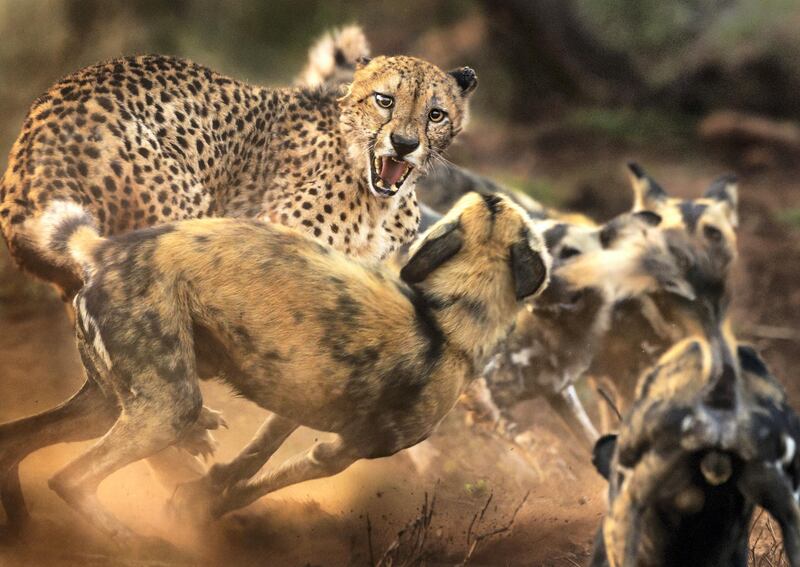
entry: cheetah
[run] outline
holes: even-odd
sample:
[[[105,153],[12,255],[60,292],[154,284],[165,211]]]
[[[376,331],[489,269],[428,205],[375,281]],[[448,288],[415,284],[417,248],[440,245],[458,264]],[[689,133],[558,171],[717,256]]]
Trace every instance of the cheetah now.
[[[415,235],[420,218],[414,188],[417,178],[466,124],[468,99],[478,84],[474,71],[466,67],[447,72],[413,57],[378,57],[355,64],[353,83],[345,86],[333,81],[321,86],[272,89],[248,85],[186,60],[149,54],[94,65],[64,78],[34,102],[10,155],[8,168],[0,181],[0,227],[14,261],[21,269],[52,284],[68,302],[82,286],[82,272],[64,250],[50,246],[40,238],[53,214],[75,203],[87,212],[98,235],[111,236],[180,219],[211,217],[245,217],[292,226],[351,256],[369,260],[380,258]],[[44,423],[69,419],[77,405],[92,403],[81,390],[73,398],[75,403],[0,426],[0,495],[10,528],[18,531],[29,517],[19,485],[18,465],[36,447],[8,442],[14,432],[27,431],[31,439]],[[204,428],[214,428],[222,422],[214,412],[204,408],[205,419],[183,447],[205,454],[212,442]],[[88,439],[94,432],[79,426],[73,431],[62,430],[62,441]],[[167,475],[176,468],[168,450],[159,468]],[[175,454],[182,469],[189,463]]]
[[[0,182],[0,226],[16,264],[26,271],[54,284],[66,299],[72,297],[81,286],[80,270],[63,251],[49,249],[39,241],[42,213],[64,202],[78,203],[92,216],[99,234],[107,236],[181,219],[224,216],[253,218],[292,226],[353,257],[379,259],[416,235],[419,213],[414,188],[417,179],[461,130],[466,122],[469,97],[478,84],[475,72],[466,66],[447,73],[418,58],[399,56],[362,60],[356,67],[352,84],[270,89],[231,79],[190,61],[166,56],[150,55],[120,59],[88,67],[63,79],[35,101],[10,154],[8,169]]]

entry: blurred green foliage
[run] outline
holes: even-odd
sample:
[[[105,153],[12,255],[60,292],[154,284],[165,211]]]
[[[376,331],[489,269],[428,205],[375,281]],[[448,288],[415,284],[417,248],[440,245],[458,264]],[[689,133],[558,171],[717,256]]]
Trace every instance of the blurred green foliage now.
[[[779,215],[779,219],[785,224],[791,227],[796,229],[800,229],[800,208],[789,208],[781,211]]]
[[[696,123],[693,118],[676,113],[672,113],[657,109],[609,108],[578,108],[567,113],[564,118],[565,125],[584,131],[590,135],[633,146],[677,146],[692,138]]]
[[[577,0],[578,8],[584,19],[604,40],[610,47],[629,53],[643,71],[645,78],[656,84],[668,83],[704,60],[719,60],[723,66],[735,64],[740,58],[773,53],[800,73],[800,43],[797,32],[800,21],[800,4],[795,0]]]

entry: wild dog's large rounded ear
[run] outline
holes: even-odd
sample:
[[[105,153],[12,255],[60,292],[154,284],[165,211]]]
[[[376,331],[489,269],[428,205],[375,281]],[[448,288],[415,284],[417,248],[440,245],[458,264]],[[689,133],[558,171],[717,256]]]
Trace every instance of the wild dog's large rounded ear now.
[[[416,284],[427,278],[429,274],[448,260],[460,250],[463,244],[463,237],[458,221],[435,226],[409,259],[405,266],[401,269],[400,276],[402,280],[409,284]]]
[[[515,243],[510,247],[510,258],[514,281],[516,298],[520,300],[535,294],[540,290],[547,279],[548,269],[541,254],[531,249],[526,235],[522,240]]]
[[[475,72],[472,68],[466,66],[449,71],[448,74],[455,79],[461,90],[462,95],[466,96],[472,93],[477,88],[478,82],[477,76]]]
[[[720,177],[715,180],[704,194],[704,197],[715,200],[725,205],[726,209],[726,213],[731,224],[734,228],[738,226],[738,178],[732,174],[728,174]]]
[[[737,355],[740,366],[743,371],[751,373],[763,378],[770,377],[770,372],[765,362],[754,347],[750,345],[741,344],[737,346]]]
[[[617,434],[607,434],[598,439],[593,449],[592,462],[599,474],[608,481],[610,477],[611,467],[611,463],[617,444]]]
[[[632,210],[637,211],[654,208],[665,201],[668,197],[666,192],[656,181],[652,179],[638,163],[629,161],[627,165],[634,195],[634,204]]]
[[[659,226],[663,220],[662,216],[654,212],[646,210],[638,211],[633,213],[634,217],[635,217],[649,226]]]

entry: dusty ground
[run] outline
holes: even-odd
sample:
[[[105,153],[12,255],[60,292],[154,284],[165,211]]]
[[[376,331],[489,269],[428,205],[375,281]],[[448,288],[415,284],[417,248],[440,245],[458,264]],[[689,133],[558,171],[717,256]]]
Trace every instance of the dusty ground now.
[[[454,412],[430,443],[413,454],[415,462],[430,461],[424,472],[417,472],[409,454],[358,464],[336,477],[281,491],[219,522],[197,526],[171,521],[162,508],[168,496],[155,482],[147,465],[140,463],[118,472],[101,486],[101,498],[117,514],[141,532],[167,537],[185,551],[185,557],[166,556],[146,562],[128,557],[110,545],[62,503],[46,486],[46,478],[81,450],[82,444],[56,446],[36,453],[24,462],[21,473],[34,522],[22,543],[0,549],[0,565],[228,564],[233,565],[364,565],[378,559],[407,523],[417,517],[425,498],[436,497],[425,546],[428,564],[458,565],[468,552],[467,533],[472,520],[492,495],[485,517],[471,537],[505,525],[523,498],[529,493],[510,531],[482,541],[469,562],[473,565],[528,565],[571,566],[585,564],[592,538],[603,509],[603,485],[583,452],[541,404],[534,402],[519,410],[534,429],[535,446],[525,454],[515,447],[465,429],[461,412]],[[539,179],[533,190],[602,217],[626,208],[629,196],[621,164],[634,156],[675,194],[698,195],[716,174],[729,170],[731,164],[706,157],[715,153],[704,148],[682,148],[639,154],[617,144],[612,147],[572,137],[569,146],[548,137],[545,146],[527,133],[502,137],[490,131],[479,137],[474,134],[454,152],[454,162],[470,163],[490,174],[502,171],[507,179]],[[736,274],[736,327],[740,336],[756,343],[796,400],[800,400],[800,386],[795,377],[800,328],[800,230],[781,221],[783,211],[800,208],[800,182],[787,169],[743,173],[740,236],[741,261]],[[68,323],[60,303],[7,270],[1,273],[0,334],[0,420],[10,420],[59,403],[81,384],[81,374]],[[231,429],[219,432],[219,460],[231,457],[255,429],[265,413],[216,384],[206,384],[206,404],[224,411]],[[310,444],[319,434],[302,429],[275,457],[276,462]]]

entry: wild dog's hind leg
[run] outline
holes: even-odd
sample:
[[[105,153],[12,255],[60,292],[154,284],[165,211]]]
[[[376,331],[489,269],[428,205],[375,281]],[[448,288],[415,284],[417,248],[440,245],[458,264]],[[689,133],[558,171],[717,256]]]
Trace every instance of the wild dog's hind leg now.
[[[120,416],[109,431],[91,448],[56,474],[49,482],[50,487],[90,522],[111,537],[128,539],[134,534],[100,504],[96,492],[101,481],[114,472],[126,465],[149,456],[176,442],[184,431],[196,421],[202,402],[198,386],[193,380],[169,383],[149,374],[134,382],[137,393],[122,401],[123,409]]]
[[[276,468],[266,472],[253,480],[235,485],[227,490],[218,504],[212,510],[212,514],[217,517],[248,505],[264,495],[285,487],[309,480],[332,476],[344,470],[363,456],[361,452],[338,437],[334,442],[318,442],[308,450],[291,458]]]
[[[19,533],[29,516],[21,488],[19,476],[19,463],[29,454],[40,449],[57,443],[83,441],[99,437],[111,427],[119,412],[115,402],[105,396],[96,382],[89,378],[80,390],[67,401],[54,408],[36,415],[0,425],[0,499],[6,514],[8,529],[11,533]]]

